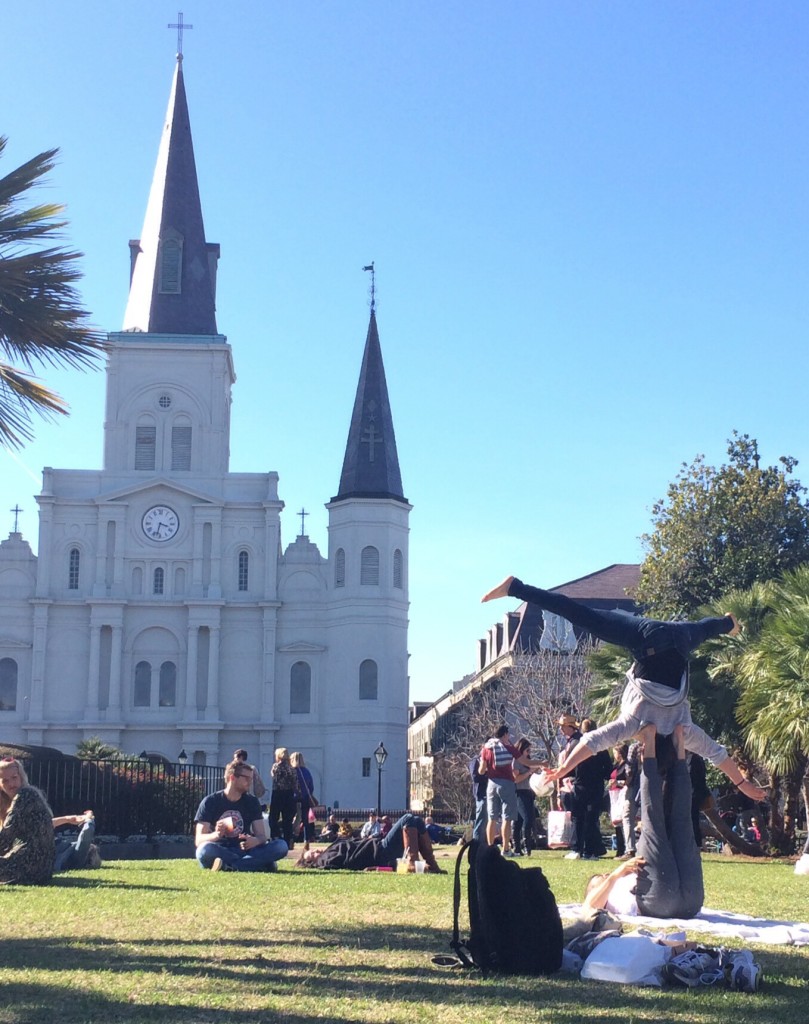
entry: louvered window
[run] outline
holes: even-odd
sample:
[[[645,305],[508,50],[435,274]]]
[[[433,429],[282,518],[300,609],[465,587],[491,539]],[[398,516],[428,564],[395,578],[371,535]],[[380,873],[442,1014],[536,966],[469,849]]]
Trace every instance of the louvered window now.
[[[345,587],[345,550],[341,548],[336,551],[335,557],[334,576],[334,588]]]
[[[192,428],[190,424],[182,423],[175,423],[172,428],[172,447],[171,470],[191,470],[191,464]]]
[[[401,550],[397,549],[394,551],[393,562],[393,586],[397,589],[403,589],[403,556]]]
[[[181,290],[182,244],[178,239],[168,238],[161,243],[160,250],[159,270],[160,274],[159,291],[164,294],[179,294]]]
[[[361,555],[361,570],[360,579],[361,585],[378,585],[379,581],[379,552],[374,546],[368,546],[363,549]]]
[[[141,425],[136,427],[135,458],[135,470],[155,470],[156,439],[156,427],[152,425]]]

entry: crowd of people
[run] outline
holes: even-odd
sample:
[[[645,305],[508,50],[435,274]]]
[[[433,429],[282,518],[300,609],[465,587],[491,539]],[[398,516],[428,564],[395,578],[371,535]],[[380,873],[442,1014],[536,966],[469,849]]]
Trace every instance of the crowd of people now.
[[[590,718],[563,713],[558,721],[560,754],[556,765],[533,757],[530,739],[523,737],[513,744],[508,724],[500,725],[469,764],[476,811],[472,838],[500,848],[504,857],[530,856],[540,841],[535,799],[536,774],[542,773],[544,791],[555,784],[557,807],[570,815],[572,830],[567,858],[597,860],[607,853],[599,824],[606,805],[614,832],[613,845],[620,866],[592,878],[585,896],[585,908],[664,917],[689,917],[701,909],[703,893],[693,782],[704,769],[704,758],[726,773],[750,800],[764,800],[766,792],[744,776],[726,750],[693,722],[688,701],[688,657],[706,638],[734,634],[739,626],[731,615],[688,623],[661,622],[618,611],[595,610],[561,595],[525,585],[511,576],[483,596],[484,602],[511,595],[536,604],[599,639],[624,646],[633,657],[618,718],[601,728]],[[387,870],[396,865],[439,873],[432,844],[448,840],[449,834],[431,819],[407,812],[395,822],[372,811],[357,834],[349,821],[330,814],[318,837],[327,849],[314,849],[317,800],[313,779],[302,754],[278,747],[271,767],[267,805],[261,805],[268,789],[244,748],[237,749],[224,774],[224,788],[203,798],[195,815],[195,853],[201,867],[215,871],[274,871],[299,838],[304,846],[297,865],[304,867]],[[11,757],[0,762],[0,882],[45,883],[55,872],[98,864],[92,813],[54,817],[42,793],[29,784],[22,764]],[[751,816],[743,829],[748,842],[763,840],[756,816]],[[55,833],[66,825],[80,830],[68,839]]]

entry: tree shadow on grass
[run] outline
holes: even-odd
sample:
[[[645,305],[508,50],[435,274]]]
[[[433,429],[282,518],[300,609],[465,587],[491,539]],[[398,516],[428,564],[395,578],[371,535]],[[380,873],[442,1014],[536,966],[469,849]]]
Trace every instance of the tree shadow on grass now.
[[[324,1018],[321,1011],[310,1016],[300,1008],[301,996],[323,1004],[335,999],[347,1007],[370,999],[376,1011],[367,1015],[334,1016],[343,1024],[376,1024],[385,1019],[412,1019],[413,1006],[461,1008],[468,1006],[491,1021],[524,1015],[527,1006],[543,1006],[561,1020],[587,1019],[587,1008],[597,1008],[615,1019],[624,1019],[630,1010],[634,1020],[662,1022],[696,1012],[702,1024],[725,1024],[726,1020],[745,1021],[766,1019],[795,1020],[804,985],[805,961],[800,955],[769,951],[757,954],[769,979],[761,995],[754,997],[717,990],[653,989],[580,981],[577,977],[561,974],[543,978],[482,976],[474,972],[433,969],[426,954],[446,949],[446,931],[427,926],[390,927],[381,924],[357,930],[319,927],[314,935],[295,933],[275,938],[222,938],[220,945],[182,936],[117,942],[104,937],[15,940],[4,949],[3,1021],[50,1024],[57,1006],[60,1024],[94,1021],[221,1024],[221,1011],[183,1005],[183,1001],[204,999],[206,990],[239,1001],[239,993],[248,993],[267,1007],[259,1012],[239,1010],[239,1024],[284,1021],[288,1024],[304,1024]],[[70,971],[75,979],[86,974],[86,984],[76,989],[14,976],[14,972]],[[99,993],[99,975],[109,977],[107,993],[123,974],[133,975],[130,998]],[[170,984],[178,993],[179,1005],[159,1001]],[[395,962],[385,963],[379,953],[396,952]],[[191,992],[181,979],[200,979]],[[402,951],[416,953],[416,957],[402,957]]]
[[[70,874],[54,875],[50,884],[58,888],[95,889],[101,888],[112,889],[164,892],[188,892],[187,887],[179,886],[168,886],[164,884],[157,884],[153,885],[132,883],[128,881],[118,881],[106,880],[100,876],[86,877]]]

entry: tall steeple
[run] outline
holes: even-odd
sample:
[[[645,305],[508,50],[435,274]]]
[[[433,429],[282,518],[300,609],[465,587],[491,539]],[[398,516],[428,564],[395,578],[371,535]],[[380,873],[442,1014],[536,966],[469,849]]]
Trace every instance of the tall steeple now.
[[[206,243],[182,67],[182,55],[178,54],[167,112],[141,238],[131,242],[131,283],[123,330],[172,335],[216,335],[215,298],[216,268],[220,246]]]
[[[374,307],[372,308],[358,386],[354,404],[338,494],[332,498],[333,502],[354,498],[390,498],[407,504],[403,492],[394,431]]]

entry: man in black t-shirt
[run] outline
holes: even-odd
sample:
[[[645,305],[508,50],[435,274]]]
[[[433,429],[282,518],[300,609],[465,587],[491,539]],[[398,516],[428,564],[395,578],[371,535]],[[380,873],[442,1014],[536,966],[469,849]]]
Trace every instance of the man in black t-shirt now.
[[[268,841],[259,799],[249,793],[253,779],[252,767],[236,759],[225,768],[225,788],[207,796],[202,800],[195,816],[196,828],[195,839],[197,860],[201,867],[213,870],[276,871],[276,862],[286,856],[289,848],[283,839]]]

